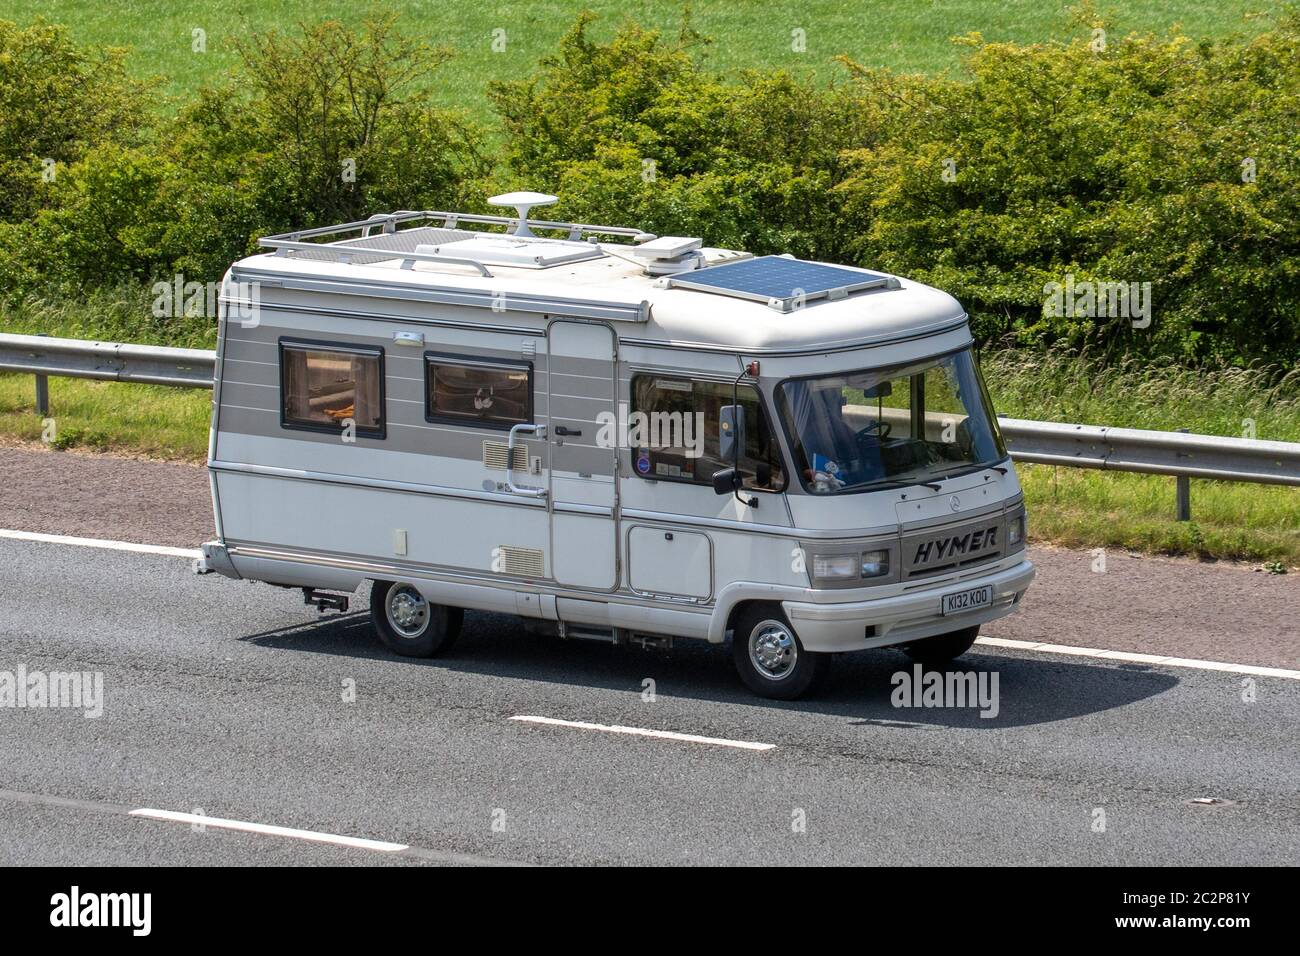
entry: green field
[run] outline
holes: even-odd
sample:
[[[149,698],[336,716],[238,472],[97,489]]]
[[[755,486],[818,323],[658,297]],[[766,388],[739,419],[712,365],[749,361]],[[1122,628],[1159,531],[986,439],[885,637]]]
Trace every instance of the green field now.
[[[909,72],[934,72],[957,67],[959,56],[950,38],[978,30],[989,40],[1030,43],[1073,32],[1067,12],[1074,4],[1030,0],[697,0],[691,12],[694,29],[710,39],[707,61],[720,70],[783,67],[812,74],[827,82],[845,74],[833,58],[844,54],[859,63]],[[3,0],[0,17],[24,23],[38,16],[66,25],[77,42],[132,48],[131,67],[139,76],[158,76],[163,94],[177,98],[218,77],[235,59],[229,39],[252,32],[291,28],[299,21],[332,18],[355,24],[371,9],[367,4],[281,0],[268,4],[139,0],[127,4],[89,0]],[[486,115],[485,83],[527,76],[585,8],[600,15],[592,37],[605,40],[626,18],[675,34],[682,6],[660,0],[528,0],[512,3],[429,2],[425,0],[390,0],[375,9],[398,12],[404,32],[456,50],[457,57],[438,74],[436,97],[444,105],[465,107],[481,117]],[[1097,4],[1097,10],[1114,24],[1111,34],[1168,30],[1178,24],[1187,35],[1206,36],[1255,30],[1256,14],[1280,8],[1267,0],[1224,0],[1211,4],[1182,0],[1131,0],[1122,4]],[[192,52],[194,29],[205,30],[206,52]],[[791,50],[794,30],[804,30],[806,52]],[[505,50],[492,50],[496,30],[504,30]]]

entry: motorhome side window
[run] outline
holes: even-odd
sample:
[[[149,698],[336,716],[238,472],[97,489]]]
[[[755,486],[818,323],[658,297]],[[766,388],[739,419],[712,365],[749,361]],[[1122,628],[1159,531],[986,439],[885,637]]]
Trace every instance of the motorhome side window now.
[[[340,433],[352,426],[358,436],[384,437],[383,394],[383,350],[281,340],[280,351],[282,427]]]
[[[654,375],[637,375],[632,382],[632,407],[635,414],[629,422],[628,440],[634,473],[646,478],[686,481],[710,485],[713,473],[732,466],[731,457],[721,454],[721,421],[733,405],[732,383],[699,381]],[[785,489],[786,480],[780,452],[756,391],[750,386],[741,386],[734,394],[744,412],[744,443],[739,456],[739,468],[746,488],[773,492]]]
[[[473,359],[465,357],[426,353],[426,418],[432,421],[503,430],[532,422],[532,367],[530,363]]]

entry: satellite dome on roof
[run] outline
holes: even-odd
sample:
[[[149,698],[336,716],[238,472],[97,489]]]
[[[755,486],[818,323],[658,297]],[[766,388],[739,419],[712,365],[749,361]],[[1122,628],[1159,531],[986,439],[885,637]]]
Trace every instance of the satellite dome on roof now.
[[[533,236],[528,226],[528,213],[533,206],[549,205],[559,201],[557,196],[527,191],[518,191],[490,197],[486,202],[495,206],[512,206],[516,208],[519,221],[512,234],[519,236]]]

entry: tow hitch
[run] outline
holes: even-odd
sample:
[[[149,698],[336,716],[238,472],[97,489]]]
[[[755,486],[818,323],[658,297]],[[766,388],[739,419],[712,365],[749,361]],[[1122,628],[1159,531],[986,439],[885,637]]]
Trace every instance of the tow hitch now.
[[[349,604],[348,596],[324,593],[311,588],[303,588],[304,603],[308,605],[315,605],[321,613],[331,609],[344,613],[348,612]]]

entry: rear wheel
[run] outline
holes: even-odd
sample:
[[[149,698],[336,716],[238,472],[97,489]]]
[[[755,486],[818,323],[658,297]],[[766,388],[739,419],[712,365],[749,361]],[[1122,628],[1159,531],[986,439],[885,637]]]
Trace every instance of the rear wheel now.
[[[904,646],[903,650],[917,662],[928,665],[938,665],[946,663],[968,651],[973,645],[979,633],[979,625],[959,630],[937,635]]]
[[[743,611],[736,621],[733,633],[733,660],[742,680],[751,691],[763,697],[784,700],[796,699],[810,690],[820,678],[826,667],[827,655],[806,651],[783,613],[772,607],[757,606]]]
[[[463,609],[430,603],[413,585],[397,582],[375,581],[371,591],[371,617],[373,626],[386,647],[398,655],[416,657],[432,657],[450,648],[458,637],[463,620]]]

